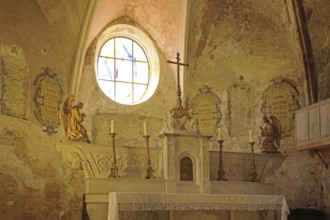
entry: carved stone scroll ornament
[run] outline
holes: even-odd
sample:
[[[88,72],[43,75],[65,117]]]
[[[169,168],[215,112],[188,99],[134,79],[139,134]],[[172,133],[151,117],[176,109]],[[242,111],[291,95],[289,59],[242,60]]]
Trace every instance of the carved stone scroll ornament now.
[[[62,101],[63,92],[60,84],[57,77],[57,74],[55,73],[47,67],[43,69],[45,71],[36,77],[34,81],[34,85],[37,86],[34,97],[34,100],[36,108],[35,115],[37,119],[45,128],[43,131],[49,134],[57,133],[56,129],[60,123],[59,117],[58,116],[58,112],[60,108]]]
[[[110,147],[103,145],[93,145],[82,142],[61,142],[56,145],[57,151],[61,152],[63,159],[71,165],[74,170],[82,170],[85,178],[107,178],[110,170],[113,158]],[[147,159],[144,148],[126,147],[120,147],[116,149],[118,153],[117,164],[122,177],[136,178],[144,176],[147,165]],[[161,174],[160,167],[161,162],[161,158],[159,157],[160,149],[152,148],[151,153],[152,158],[154,158],[151,165],[158,178]]]
[[[118,168],[120,173],[124,174],[131,173],[139,174],[141,176],[143,175],[145,170],[147,166],[147,158],[145,158],[141,155],[140,154],[128,153],[130,154],[121,155],[117,157],[117,162]],[[91,155],[94,161],[93,162],[96,166],[98,173],[102,175],[103,174],[104,176],[110,172],[111,165],[113,161],[113,159],[112,154],[108,153],[100,152],[92,152]],[[154,170],[158,170],[158,165],[159,161],[160,160],[156,159],[152,161],[151,166]]]
[[[63,148],[62,152],[62,156],[67,162],[71,163],[73,169],[79,169],[83,170],[84,177],[87,178],[91,178],[95,177],[94,172],[89,161],[88,160],[86,156],[82,150],[76,147],[72,146],[73,147],[69,147]]]
[[[298,93],[296,89],[289,83],[282,79],[276,79],[272,80],[272,84],[266,90],[263,96],[263,100],[261,110],[263,116],[268,116],[272,115],[279,119],[282,127],[282,137],[287,137],[290,133],[295,127],[295,111],[300,108],[299,103],[297,99]]]

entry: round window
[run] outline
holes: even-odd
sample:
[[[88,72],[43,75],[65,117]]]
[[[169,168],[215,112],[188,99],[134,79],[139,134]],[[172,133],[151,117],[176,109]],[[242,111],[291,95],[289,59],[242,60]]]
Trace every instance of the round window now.
[[[157,52],[150,38],[142,31],[136,27],[124,24],[120,24],[112,26],[105,31],[100,38],[97,48],[96,77],[99,87],[104,94],[112,100],[121,104],[132,105],[141,103],[149,99],[154,93],[157,87],[159,79],[159,64]]]

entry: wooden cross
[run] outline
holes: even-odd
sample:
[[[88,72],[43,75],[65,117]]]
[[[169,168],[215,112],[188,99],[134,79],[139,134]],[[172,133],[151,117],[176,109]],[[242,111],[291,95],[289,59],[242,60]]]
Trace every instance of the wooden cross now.
[[[179,77],[179,73],[180,65],[183,66],[188,66],[186,67],[190,66],[188,64],[180,63],[180,55],[181,54],[177,53],[176,59],[176,63],[175,61],[167,61],[167,63],[176,64],[177,66],[177,98],[178,96],[177,101],[177,108],[183,109],[181,95],[180,81]]]

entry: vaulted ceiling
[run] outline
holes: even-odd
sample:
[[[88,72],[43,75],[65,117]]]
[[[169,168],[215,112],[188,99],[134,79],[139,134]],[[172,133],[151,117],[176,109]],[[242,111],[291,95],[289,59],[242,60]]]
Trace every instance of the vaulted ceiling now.
[[[182,0],[127,0],[123,1],[113,0],[42,0],[26,1],[16,0],[6,1],[2,0],[0,4],[0,26],[1,30],[0,41],[7,43],[16,43],[22,46],[30,62],[32,78],[39,73],[42,66],[56,67],[57,71],[63,73],[64,81],[68,84],[64,85],[68,92],[75,93],[78,89],[81,70],[86,50],[98,34],[110,23],[120,18],[129,19],[144,29],[149,34],[161,51],[164,59],[174,59],[176,52],[185,52],[187,46],[186,42],[187,27],[194,28],[197,24],[189,22],[190,17],[195,17],[200,24],[198,30],[204,33],[209,22],[217,23],[217,26],[221,28],[221,19],[228,13],[237,16],[253,14],[250,18],[264,22],[269,22],[269,27],[282,32],[286,32],[289,47],[293,50],[299,50],[295,37],[300,37],[295,32],[300,30],[292,30],[293,26],[288,25],[293,17],[287,17],[286,5],[299,2],[305,21],[305,26],[308,30],[310,45],[313,51],[309,54],[310,58],[305,58],[304,63],[314,60],[316,74],[314,81],[318,82],[323,91],[327,86],[321,82],[330,82],[330,77],[326,76],[329,69],[329,34],[330,26],[329,5],[326,0],[284,1],[259,1],[246,1]],[[193,47],[203,44],[203,40],[195,45],[188,45],[197,54],[199,48]],[[188,37],[190,41],[199,40],[193,34]],[[330,96],[329,91],[324,94],[319,95],[321,99]],[[241,10],[242,13],[233,13],[233,10]],[[199,11],[201,14],[189,14],[195,11]],[[193,10],[192,7],[200,7],[200,10]],[[237,17],[243,21],[243,17]]]
[[[70,1],[64,0],[36,0],[43,14],[57,38],[64,57],[70,56],[70,59],[64,59],[67,63],[67,68],[74,74],[72,78],[68,78],[68,80],[79,81],[79,73],[84,57],[87,48],[98,34],[110,23],[115,22],[116,19],[121,18],[131,19],[150,34],[156,43],[163,51],[165,57],[169,59],[175,56],[176,52],[182,51],[184,45],[185,27],[187,15],[187,0],[180,1],[172,0],[163,1],[157,0],[129,0],[125,1],[111,0],[74,0]],[[75,92],[77,85],[71,85],[71,92]]]

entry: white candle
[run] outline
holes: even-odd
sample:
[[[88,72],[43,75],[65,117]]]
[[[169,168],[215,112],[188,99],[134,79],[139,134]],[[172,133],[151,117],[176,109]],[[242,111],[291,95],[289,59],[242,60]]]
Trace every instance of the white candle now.
[[[249,130],[249,141],[252,142],[253,142],[253,135],[252,130]]]
[[[115,133],[114,120],[111,120],[111,124],[110,133]]]
[[[220,126],[217,130],[218,135],[217,136],[219,140],[222,140],[222,131]]]
[[[147,136],[148,134],[147,124],[145,121],[143,124],[144,131],[144,135]]]

